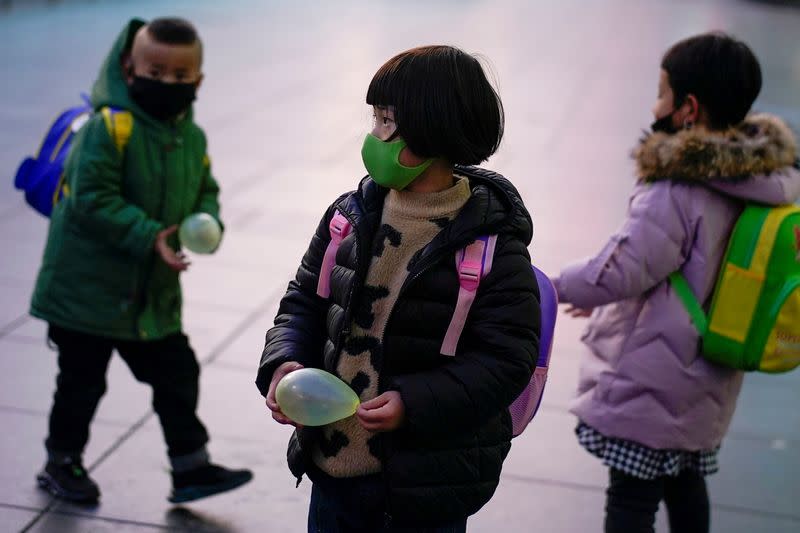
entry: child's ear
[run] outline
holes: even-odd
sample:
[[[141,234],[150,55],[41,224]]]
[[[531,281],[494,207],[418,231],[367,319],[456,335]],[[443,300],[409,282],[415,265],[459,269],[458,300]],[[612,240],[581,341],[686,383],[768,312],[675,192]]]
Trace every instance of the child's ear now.
[[[196,90],[198,90],[203,82],[204,76],[202,73],[200,73],[196,82],[195,81],[195,86]]]
[[[685,123],[697,124],[701,116],[700,104],[694,94],[690,94],[685,99],[682,107],[685,107],[683,121]]]

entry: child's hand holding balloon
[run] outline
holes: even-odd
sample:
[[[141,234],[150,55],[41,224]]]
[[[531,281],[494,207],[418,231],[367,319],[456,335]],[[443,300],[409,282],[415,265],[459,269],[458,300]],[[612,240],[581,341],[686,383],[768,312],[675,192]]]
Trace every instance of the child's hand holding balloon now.
[[[177,272],[181,272],[186,270],[190,264],[185,255],[179,252],[175,252],[166,240],[178,230],[178,226],[174,225],[159,232],[156,237],[154,248],[157,253],[168,267]]]
[[[362,426],[369,431],[378,432],[392,431],[400,427],[405,422],[405,406],[400,393],[396,391],[388,391],[371,400],[361,403],[356,413],[357,418]]]
[[[271,410],[273,419],[281,424],[289,424],[297,427],[297,424],[288,418],[282,411],[276,400],[276,391],[278,382],[290,372],[304,368],[300,363],[290,361],[284,363],[277,368],[274,373],[272,378],[266,399],[266,405]]]

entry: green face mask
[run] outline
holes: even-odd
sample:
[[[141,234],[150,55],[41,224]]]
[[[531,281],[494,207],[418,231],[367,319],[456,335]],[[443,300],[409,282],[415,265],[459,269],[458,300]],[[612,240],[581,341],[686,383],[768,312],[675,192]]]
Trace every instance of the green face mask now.
[[[389,142],[383,141],[371,134],[367,134],[362,147],[362,158],[365,166],[371,178],[381,186],[398,190],[402,190],[430,166],[434,159],[432,158],[415,167],[407,167],[400,164],[399,159],[400,152],[406,147],[406,142],[401,139]]]

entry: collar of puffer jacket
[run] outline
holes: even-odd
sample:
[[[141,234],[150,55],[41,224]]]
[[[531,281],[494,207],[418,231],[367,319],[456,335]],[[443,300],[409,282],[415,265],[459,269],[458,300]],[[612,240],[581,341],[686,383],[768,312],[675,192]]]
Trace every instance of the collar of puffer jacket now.
[[[711,131],[701,127],[681,131],[672,135],[660,132],[646,135],[634,151],[633,156],[636,162],[639,180],[649,182],[661,180],[688,181],[702,182],[721,179],[738,180],[757,175],[767,175],[774,171],[794,164],[797,157],[797,142],[790,128],[780,118],[767,114],[754,114],[749,116],[740,124],[723,131]]]

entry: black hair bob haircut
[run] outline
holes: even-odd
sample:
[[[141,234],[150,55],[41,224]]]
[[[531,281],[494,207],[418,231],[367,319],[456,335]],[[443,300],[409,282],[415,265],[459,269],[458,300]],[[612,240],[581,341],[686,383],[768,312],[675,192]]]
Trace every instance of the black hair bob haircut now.
[[[412,153],[424,158],[443,158],[452,164],[473,165],[484,161],[496,151],[502,139],[504,128],[504,113],[501,98],[489,82],[479,61],[474,57],[454,47],[441,45],[419,47],[402,52],[385,63],[375,74],[368,88],[366,98],[367,104],[377,106],[393,106],[398,135],[404,139]]]
[[[719,130],[738,124],[743,121],[760,91],[762,83],[761,69],[758,60],[747,45],[723,33],[715,32],[695,36],[681,41],[672,46],[663,57],[661,66],[667,73],[677,106],[690,94],[694,95],[707,111],[711,128]]]

